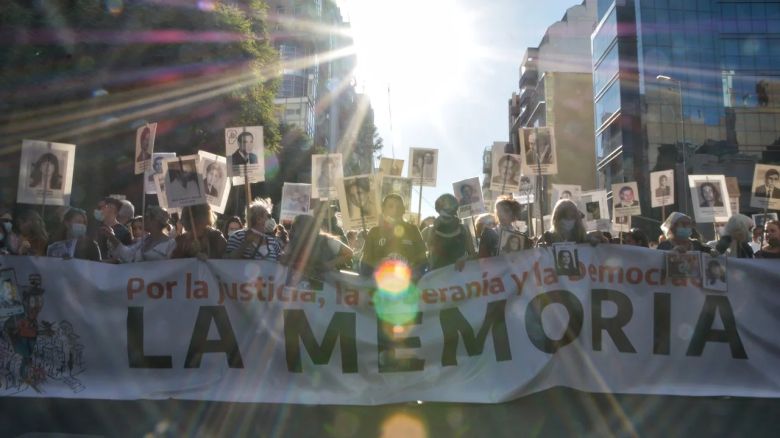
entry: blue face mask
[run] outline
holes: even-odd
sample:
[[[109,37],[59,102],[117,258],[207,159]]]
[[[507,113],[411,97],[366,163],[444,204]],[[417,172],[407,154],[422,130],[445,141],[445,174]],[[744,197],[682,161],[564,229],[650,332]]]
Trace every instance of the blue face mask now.
[[[100,222],[101,222],[105,219],[101,210],[96,209],[96,210],[93,211],[93,215],[96,220]]]
[[[682,239],[689,239],[692,233],[692,229],[691,228],[681,227],[682,228],[677,228],[675,232],[675,236]]]

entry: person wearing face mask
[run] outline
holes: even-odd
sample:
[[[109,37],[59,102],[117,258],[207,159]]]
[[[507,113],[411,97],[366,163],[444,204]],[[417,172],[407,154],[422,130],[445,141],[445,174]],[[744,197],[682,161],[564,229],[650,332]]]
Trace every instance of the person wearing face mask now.
[[[403,221],[403,216],[405,209],[403,198],[396,194],[389,194],[384,198],[381,206],[382,214],[379,225],[374,227],[369,230],[365,243],[360,265],[360,275],[365,276],[372,276],[376,268],[380,266],[385,260],[394,260],[403,262],[411,269],[413,279],[421,278],[427,264],[426,247],[419,230],[416,226]]]
[[[170,259],[173,252],[176,246],[176,241],[167,234],[170,215],[165,210],[158,206],[149,206],[146,209],[143,221],[143,226],[146,233],[141,240],[131,245],[124,245],[117,241],[115,236],[109,236],[116,248],[117,257],[121,263],[164,260]]]
[[[510,197],[500,197],[496,202],[495,207],[497,222],[497,226],[487,226],[480,230],[478,257],[483,258],[498,256],[501,252],[500,247],[503,233],[510,233],[513,235],[521,236],[521,249],[526,249],[532,247],[531,241],[512,224],[520,218],[521,210],[521,205],[514,199]]]
[[[723,235],[715,246],[715,250],[720,254],[724,254],[732,257],[743,258],[754,258],[754,254],[752,249],[749,244],[751,237],[751,231],[754,225],[752,219],[742,214],[736,214],[731,216],[726,224]]]
[[[176,237],[176,247],[170,258],[184,258],[197,257],[202,259],[209,258],[221,258],[226,250],[227,242],[222,233],[213,226],[213,215],[209,204],[201,204],[182,208],[181,222],[185,232]]]
[[[765,237],[765,244],[755,255],[756,258],[772,259],[780,259],[780,223],[776,220],[769,220],[764,223]]]
[[[107,236],[112,235],[123,245],[129,245],[133,242],[129,229],[117,220],[118,213],[122,206],[121,200],[110,197],[104,197],[98,204],[93,213],[96,220],[100,223],[100,227],[97,240],[104,261],[116,262],[117,260],[113,252],[114,246],[110,243],[111,239]]]
[[[661,226],[662,230],[666,236],[666,240],[659,243],[657,249],[666,251],[675,250],[679,252],[696,251],[707,253],[711,253],[711,248],[696,239],[692,238],[693,233],[692,220],[689,216],[679,212],[672,212]]]
[[[273,207],[269,199],[256,198],[248,207],[246,224],[244,229],[237,230],[230,235],[224,254],[225,258],[238,259],[248,259],[277,261],[281,255],[282,247],[278,240],[271,234],[276,224],[269,214]]]
[[[595,233],[590,237],[587,233],[582,219],[583,215],[579,210],[576,204],[570,200],[560,199],[553,208],[551,229],[545,232],[539,242],[539,246],[549,246],[555,243],[563,242],[584,243],[588,242],[597,243],[602,238]]]
[[[428,262],[431,270],[454,264],[456,270],[461,271],[467,260],[475,255],[475,251],[470,234],[466,228],[457,217],[458,202],[454,195],[448,194],[443,194],[435,202],[435,208],[439,216],[435,221],[426,243],[429,251]]]
[[[47,254],[51,254],[53,248],[65,245],[56,245],[61,242],[66,242],[67,246],[73,245],[73,252],[68,256],[77,259],[97,261],[101,261],[101,254],[97,242],[86,235],[87,229],[87,216],[85,211],[77,208],[70,208],[63,217],[63,227],[58,236],[53,236],[52,240],[47,250]]]

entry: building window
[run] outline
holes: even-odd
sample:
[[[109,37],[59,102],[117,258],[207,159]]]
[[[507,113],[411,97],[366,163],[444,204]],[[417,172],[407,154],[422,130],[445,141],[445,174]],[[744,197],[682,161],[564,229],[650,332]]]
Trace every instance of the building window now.
[[[618,80],[611,84],[607,89],[598,99],[595,104],[594,121],[594,126],[598,129],[616,113],[618,112],[621,106],[620,95],[620,81]]]
[[[608,17],[604,22],[600,29],[598,29],[592,38],[592,52],[594,61],[599,60],[610,45],[618,36],[617,31],[618,29],[617,24],[616,9],[613,9]]]
[[[594,95],[598,95],[610,81],[613,78],[619,73],[619,68],[618,45],[615,43],[604,58],[595,68],[593,77],[594,83]]]
[[[622,135],[619,120],[615,120],[596,135],[596,161],[598,163],[607,157],[621,146],[622,146]]]

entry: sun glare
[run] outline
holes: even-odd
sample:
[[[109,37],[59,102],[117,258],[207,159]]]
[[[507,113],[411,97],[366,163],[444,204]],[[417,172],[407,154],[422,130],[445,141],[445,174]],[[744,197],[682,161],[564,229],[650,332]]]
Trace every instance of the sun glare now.
[[[467,91],[467,68],[478,55],[473,32],[472,17],[455,0],[410,0],[372,1],[349,0],[342,2],[346,5],[353,31],[358,57],[358,81],[365,83],[370,94],[386,92],[390,86],[395,103],[408,102],[414,105],[403,105],[403,112],[414,111],[427,112],[449,100],[453,99]]]

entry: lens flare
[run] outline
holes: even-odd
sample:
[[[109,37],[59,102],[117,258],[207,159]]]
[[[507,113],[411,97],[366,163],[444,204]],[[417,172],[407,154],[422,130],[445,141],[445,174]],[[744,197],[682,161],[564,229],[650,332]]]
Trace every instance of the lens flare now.
[[[377,292],[374,297],[375,307],[378,317],[384,321],[398,326],[406,324],[414,319],[419,305],[419,292],[411,280],[412,272],[408,265],[400,260],[386,260],[379,265],[374,275],[377,286]]]

